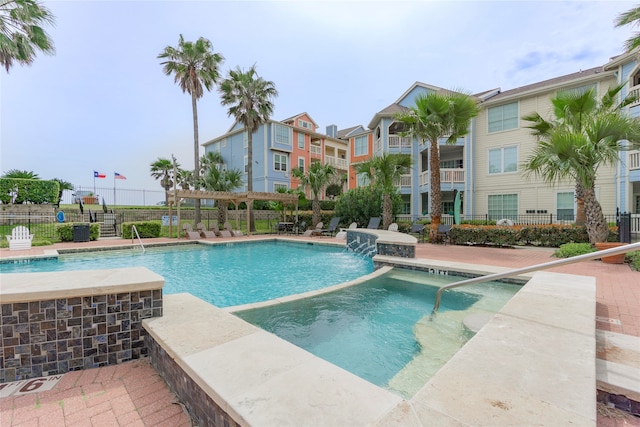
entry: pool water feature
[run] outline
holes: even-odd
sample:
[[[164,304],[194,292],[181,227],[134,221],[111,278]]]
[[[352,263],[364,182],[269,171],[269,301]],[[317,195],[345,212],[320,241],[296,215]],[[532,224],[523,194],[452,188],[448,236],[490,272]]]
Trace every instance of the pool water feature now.
[[[338,247],[275,241],[259,242],[242,242],[212,245],[199,244],[148,248],[145,253],[137,250],[113,250],[62,255],[57,259],[35,260],[0,263],[0,273],[23,273],[120,268],[143,266],[165,277],[164,294],[172,294],[186,292],[219,307],[225,307],[264,301],[288,295],[310,291],[352,280],[373,272],[373,263],[371,259],[363,259]]]
[[[473,335],[463,327],[463,318],[472,313],[496,313],[518,291],[519,285],[491,282],[448,291],[442,301],[441,310],[434,319],[430,319],[436,292],[440,287],[463,279],[452,275],[436,275],[395,268],[387,273],[354,286],[299,300],[236,312],[239,317],[371,382],[409,398],[436,373],[467,341]]]

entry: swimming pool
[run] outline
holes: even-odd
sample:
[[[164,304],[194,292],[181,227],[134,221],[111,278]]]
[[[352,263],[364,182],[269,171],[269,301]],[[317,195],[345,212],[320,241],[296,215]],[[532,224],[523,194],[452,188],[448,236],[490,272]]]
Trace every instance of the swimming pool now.
[[[23,273],[118,268],[143,266],[165,277],[164,293],[169,294],[187,292],[220,308],[262,301],[322,288],[358,278],[373,271],[372,259],[358,256],[337,247],[277,241],[234,243],[211,245],[198,244],[150,248],[144,253],[138,250],[115,250],[62,255],[58,259],[32,260],[25,262],[0,263],[0,273]]]
[[[388,273],[354,286],[305,299],[235,313],[239,317],[371,382],[406,397],[410,396],[423,385],[464,345],[471,335],[463,326],[462,320],[471,313],[496,313],[520,289],[520,285],[492,282],[448,291],[437,316],[433,321],[429,320],[436,292],[441,286],[464,279],[462,277],[437,275],[394,268]]]

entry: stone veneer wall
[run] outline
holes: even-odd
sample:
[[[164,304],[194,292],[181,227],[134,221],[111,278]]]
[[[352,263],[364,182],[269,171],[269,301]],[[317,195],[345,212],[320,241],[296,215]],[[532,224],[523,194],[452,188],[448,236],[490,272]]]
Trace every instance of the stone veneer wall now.
[[[146,335],[146,339],[149,352],[149,357],[151,364],[169,386],[172,392],[176,394],[181,402],[183,402],[191,418],[195,423],[195,425],[204,426],[240,427],[240,425],[218,405],[213,400],[167,353],[150,335]]]
[[[162,316],[162,289],[140,291],[9,303],[1,304],[0,326],[2,333],[2,345],[0,355],[0,382],[5,382],[65,373],[71,371],[121,363],[147,356],[148,351],[143,338],[148,334],[141,326],[142,319]]]
[[[404,244],[399,242],[395,243],[383,242],[378,242],[378,237],[370,232],[360,232],[357,230],[347,230],[346,242],[346,246],[349,250],[366,254],[371,248],[376,247],[376,255],[380,255],[409,258],[415,258],[415,244]],[[366,243],[366,246],[361,249],[358,248]]]

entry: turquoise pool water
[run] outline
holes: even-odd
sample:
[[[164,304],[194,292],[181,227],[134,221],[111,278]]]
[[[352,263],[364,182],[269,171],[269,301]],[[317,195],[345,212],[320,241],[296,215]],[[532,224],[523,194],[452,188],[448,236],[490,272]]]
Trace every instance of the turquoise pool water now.
[[[471,337],[461,323],[466,315],[476,312],[495,313],[520,289],[519,285],[492,282],[446,291],[437,317],[432,322],[428,318],[433,308],[436,291],[444,284],[462,280],[462,277],[435,275],[395,269],[391,272],[358,285],[306,299],[234,313],[243,319],[277,335],[308,351],[377,385],[395,391],[404,396],[410,396],[436,372]]]
[[[34,260],[24,263],[0,263],[0,273],[17,273],[119,268],[143,266],[165,277],[164,293],[170,294],[187,292],[219,307],[224,307],[263,301],[322,288],[355,279],[373,271],[373,261],[335,247],[274,241],[264,242],[237,243],[211,246],[207,245],[172,246],[148,249],[145,254],[139,250],[105,251],[60,256],[58,259]]]

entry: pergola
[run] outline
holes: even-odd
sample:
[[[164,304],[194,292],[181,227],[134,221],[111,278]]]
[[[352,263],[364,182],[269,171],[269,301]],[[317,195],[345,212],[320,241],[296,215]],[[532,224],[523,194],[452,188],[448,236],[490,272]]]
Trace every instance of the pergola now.
[[[297,218],[299,195],[291,194],[264,192],[227,192],[215,191],[193,190],[186,190],[176,189],[168,192],[170,211],[172,204],[176,204],[177,208],[178,224],[180,224],[180,201],[183,199],[202,199],[223,200],[234,204],[237,212],[239,203],[245,202],[248,204],[256,200],[278,201],[286,203],[295,204],[296,216]],[[247,235],[250,235],[250,212],[247,208]],[[238,219],[238,215],[236,215],[236,227],[239,228],[237,223]]]

